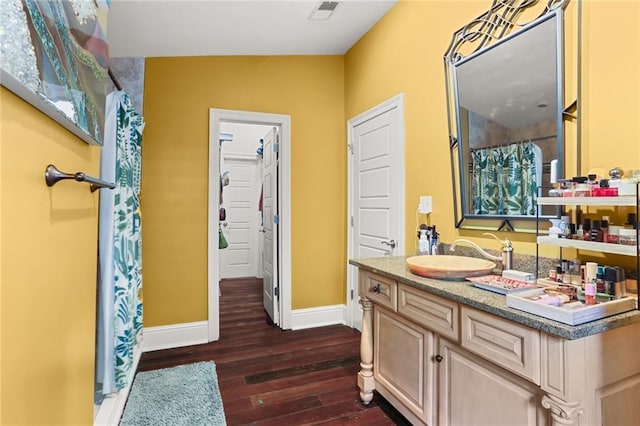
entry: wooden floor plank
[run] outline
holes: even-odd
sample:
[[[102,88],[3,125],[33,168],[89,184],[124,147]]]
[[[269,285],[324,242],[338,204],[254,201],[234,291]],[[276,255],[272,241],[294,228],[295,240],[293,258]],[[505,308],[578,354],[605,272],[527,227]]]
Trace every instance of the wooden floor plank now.
[[[372,426],[381,425],[410,424],[377,394],[369,407],[360,403],[357,385],[360,334],[349,327],[338,325],[293,331],[283,331],[270,323],[262,306],[262,279],[247,278],[221,281],[220,303],[220,340],[212,343],[144,353],[137,371],[143,371],[202,361],[214,360],[228,425],[363,425]]]

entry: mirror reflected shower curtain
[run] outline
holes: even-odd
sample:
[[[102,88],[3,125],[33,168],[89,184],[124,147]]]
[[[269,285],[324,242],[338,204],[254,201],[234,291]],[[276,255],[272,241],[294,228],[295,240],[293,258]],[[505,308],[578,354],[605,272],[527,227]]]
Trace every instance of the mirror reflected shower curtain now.
[[[100,195],[99,239],[99,262],[96,355],[96,398],[101,400],[102,396],[119,391],[129,385],[134,375],[134,348],[141,338],[143,313],[141,261],[141,222],[139,197],[141,170],[141,148],[143,124],[142,118],[135,110],[126,92],[116,91],[108,95],[104,144],[101,154],[101,179],[115,182],[116,188],[111,191],[102,191]]]
[[[471,152],[472,171],[472,205],[474,214],[489,215],[520,215],[533,216],[537,213],[535,200],[542,173],[542,151],[536,144],[529,142],[522,142],[495,147],[476,149]]]

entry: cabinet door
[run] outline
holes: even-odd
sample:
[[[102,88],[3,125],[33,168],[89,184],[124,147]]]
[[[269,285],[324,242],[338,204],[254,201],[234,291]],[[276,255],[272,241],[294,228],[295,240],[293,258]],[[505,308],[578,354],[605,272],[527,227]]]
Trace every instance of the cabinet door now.
[[[376,306],[374,313],[374,373],[377,391],[393,404],[402,414],[415,424],[424,423],[431,425],[435,425],[434,380],[434,373],[435,369],[433,359],[434,337],[431,332],[411,323],[394,313]]]
[[[489,425],[494,426],[503,425],[507,426],[524,425],[547,425],[547,411],[542,408],[540,404],[542,393],[536,386],[512,374],[507,372],[445,340],[440,338],[436,358],[439,362],[438,372],[439,382],[439,425]]]

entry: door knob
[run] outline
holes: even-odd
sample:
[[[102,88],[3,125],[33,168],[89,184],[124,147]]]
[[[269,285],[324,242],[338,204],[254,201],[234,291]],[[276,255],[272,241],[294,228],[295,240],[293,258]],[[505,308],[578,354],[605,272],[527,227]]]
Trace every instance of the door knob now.
[[[384,244],[388,246],[392,249],[394,249],[396,247],[396,243],[395,240],[392,239],[388,241],[381,241],[381,244]]]
[[[439,364],[442,360],[443,362],[443,358],[442,356],[438,354],[438,355],[435,356],[435,359]]]
[[[228,226],[228,222],[227,221],[223,221],[222,224],[222,226],[226,227]]]

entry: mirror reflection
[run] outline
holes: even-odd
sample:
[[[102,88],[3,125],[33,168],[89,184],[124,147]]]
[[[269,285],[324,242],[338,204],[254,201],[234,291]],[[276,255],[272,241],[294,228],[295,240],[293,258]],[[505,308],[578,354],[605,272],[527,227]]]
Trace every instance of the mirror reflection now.
[[[508,36],[463,58],[459,51],[449,55],[447,67],[449,85],[448,91],[453,100],[450,106],[450,127],[453,170],[460,174],[454,177],[454,188],[458,193],[456,197],[456,226],[465,227],[477,219],[493,219],[502,224],[521,219],[536,218],[536,199],[541,188],[551,186],[551,164],[557,165],[557,170],[562,170],[563,157],[562,116],[562,42],[560,8],[547,14]],[[556,210],[542,211],[543,216],[554,215]]]

